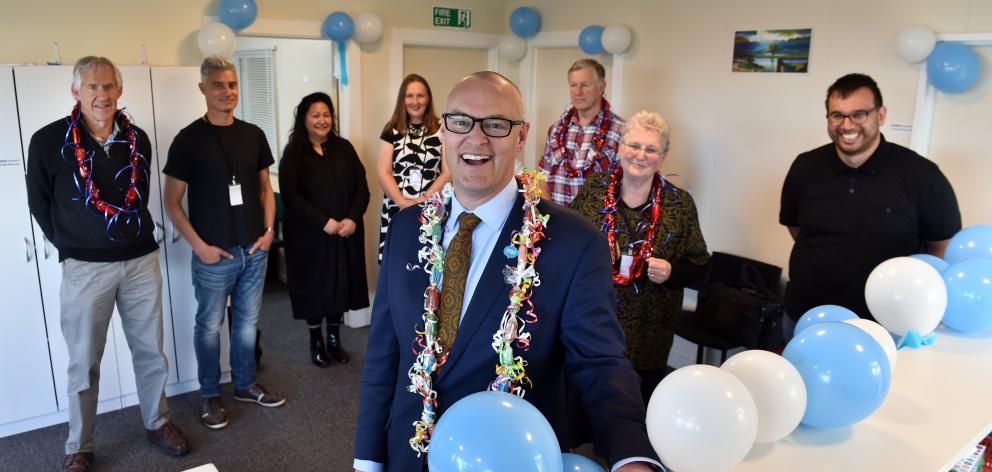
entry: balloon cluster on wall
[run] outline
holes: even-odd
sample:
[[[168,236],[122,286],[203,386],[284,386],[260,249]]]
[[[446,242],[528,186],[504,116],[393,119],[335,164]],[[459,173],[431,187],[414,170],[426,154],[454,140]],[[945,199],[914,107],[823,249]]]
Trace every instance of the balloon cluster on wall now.
[[[258,10],[254,0],[222,0],[218,12],[219,21],[206,24],[199,30],[197,39],[199,48],[205,56],[217,55],[228,57],[233,53],[236,47],[236,40],[235,31],[244,29],[251,25],[257,18]]]
[[[357,16],[357,22],[350,17],[346,12],[336,11],[329,14],[325,19],[322,26],[322,31],[325,36],[337,43],[339,62],[339,67],[336,74],[342,84],[347,85],[348,81],[346,54],[346,42],[352,38],[361,43],[372,43],[378,40],[382,35],[384,25],[378,16],[372,13],[362,13]]]
[[[937,89],[947,93],[961,93],[973,86],[979,77],[981,67],[976,53],[968,46],[958,42],[938,42],[936,34],[929,28],[922,26],[912,26],[900,31],[896,37],[896,51],[906,62],[917,63],[926,60],[927,73],[930,83]]]
[[[527,44],[526,40],[532,38],[537,35],[541,27],[541,19],[540,15],[534,8],[527,6],[524,6],[514,9],[510,16],[508,23],[513,35],[504,35],[499,42],[498,47],[499,56],[510,62],[516,62],[523,58],[527,51]]]
[[[604,27],[597,25],[590,25],[581,30],[578,40],[578,46],[585,53],[591,55],[596,55],[605,52],[611,54],[622,54],[628,49],[631,39],[631,33],[627,27],[620,25],[613,25]]]

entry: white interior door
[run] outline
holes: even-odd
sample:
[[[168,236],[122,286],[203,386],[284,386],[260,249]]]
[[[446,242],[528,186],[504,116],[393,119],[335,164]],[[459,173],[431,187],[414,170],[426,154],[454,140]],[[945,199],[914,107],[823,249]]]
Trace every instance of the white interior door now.
[[[165,165],[170,145],[179,131],[201,116],[205,109],[204,99],[196,87],[200,79],[198,67],[155,67],[151,69],[154,105],[156,148],[160,157],[156,162],[160,171]],[[170,222],[167,226],[165,245],[168,255],[168,270],[172,315],[175,327],[176,352],[180,353],[177,359],[179,382],[197,380],[197,365],[194,353],[193,331],[197,306],[191,278],[191,248]],[[224,374],[230,371],[228,357],[229,339],[225,316],[225,326],[221,331],[221,370]],[[166,176],[162,175],[163,183]]]
[[[12,67],[0,67],[0,187],[6,190],[1,214],[4,224],[0,225],[0,288],[0,300],[4,301],[4,312],[0,317],[0,415],[0,425],[57,411],[45,323],[31,228],[31,219],[28,209],[24,173],[24,162],[21,148]]]
[[[39,129],[55,120],[68,115],[74,103],[70,90],[72,78],[72,66],[22,66],[13,68],[17,87],[17,98],[21,129],[21,141],[25,158],[32,135]],[[60,324],[60,304],[61,266],[58,260],[58,251],[44,237],[40,228],[35,222],[36,251],[42,298],[48,331],[53,373],[59,409],[67,409],[67,378],[68,354]],[[121,390],[117,367],[113,329],[108,334],[101,366],[100,390],[98,412],[121,408]]]

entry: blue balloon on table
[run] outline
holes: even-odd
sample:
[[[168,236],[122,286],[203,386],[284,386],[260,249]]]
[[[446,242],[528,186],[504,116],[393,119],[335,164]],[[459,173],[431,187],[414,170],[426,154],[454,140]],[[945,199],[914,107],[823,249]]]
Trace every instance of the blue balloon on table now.
[[[257,19],[257,6],[254,0],[221,0],[219,11],[219,20],[233,30],[241,30],[251,25]]]
[[[814,428],[832,428],[849,426],[871,415],[885,400],[891,381],[891,371],[887,356],[879,342],[859,327],[842,322],[826,322],[813,325],[797,334],[787,345],[782,355],[797,369],[803,379],[807,393],[807,406],[801,423]]]
[[[601,53],[604,51],[601,40],[604,29],[602,26],[595,25],[591,25],[581,30],[578,43],[581,50],[585,53],[591,55],[596,55]]]
[[[509,26],[512,32],[517,36],[524,39],[528,39],[535,36],[539,32],[541,24],[541,19],[539,13],[533,8],[526,6],[522,6],[513,10],[509,19]]]
[[[538,409],[525,400],[508,393],[485,391],[466,396],[447,409],[441,416],[432,434],[427,460],[430,472],[500,471],[562,471],[562,453],[553,429]]]
[[[992,260],[992,225],[988,224],[983,224],[966,227],[953,236],[949,242],[945,252],[944,258],[950,265],[964,260],[975,258],[988,259]]]
[[[341,42],[346,41],[351,38],[354,32],[355,28],[354,22],[350,16],[344,12],[336,11],[327,16],[323,24],[322,29],[326,36],[335,41]]]
[[[562,453],[563,472],[606,472],[598,463],[587,457],[578,454],[570,453]]]
[[[853,311],[841,306],[828,304],[812,308],[802,315],[795,325],[794,334],[798,334],[806,328],[815,324],[830,321],[844,321],[858,317]]]
[[[971,87],[978,79],[981,68],[977,54],[968,46],[958,42],[938,42],[927,60],[927,75],[932,85],[939,90],[948,93],[962,93]]]
[[[992,260],[974,258],[951,264],[943,274],[947,291],[947,307],[942,321],[944,325],[959,332],[970,333],[978,333],[992,330]]]
[[[928,254],[921,253],[912,255],[910,257],[926,262],[930,265],[940,273],[947,269],[950,264],[945,260],[935,256]]]

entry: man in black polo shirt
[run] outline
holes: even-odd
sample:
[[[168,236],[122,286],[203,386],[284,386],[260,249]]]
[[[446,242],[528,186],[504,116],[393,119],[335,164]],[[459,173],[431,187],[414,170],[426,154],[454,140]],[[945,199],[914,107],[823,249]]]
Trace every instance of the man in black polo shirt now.
[[[825,304],[835,304],[849,308],[863,318],[873,319],[866,306],[864,287],[870,272],[880,263],[890,258],[923,252],[942,257],[948,241],[961,227],[960,213],[952,187],[937,165],[906,148],[886,141],[879,130],[885,121],[887,111],[876,83],[871,77],[861,74],[847,74],[828,88],[826,103],[828,134],[833,142],[797,156],[785,180],[781,200],[780,223],[787,226],[795,242],[790,259],[790,280],[785,297],[785,308],[792,320],[796,320],[811,308]]]

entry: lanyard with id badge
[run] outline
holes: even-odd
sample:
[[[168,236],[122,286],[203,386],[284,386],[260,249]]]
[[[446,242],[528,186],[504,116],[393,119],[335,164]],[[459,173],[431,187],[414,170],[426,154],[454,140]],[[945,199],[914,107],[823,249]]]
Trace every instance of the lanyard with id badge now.
[[[218,131],[215,126],[214,133],[218,145],[223,155],[229,171],[230,177],[230,181],[228,185],[230,206],[235,207],[243,205],[242,185],[238,179],[236,165],[236,156],[232,157],[228,152],[221,139],[219,129]],[[206,116],[204,116],[204,120],[207,121]]]

